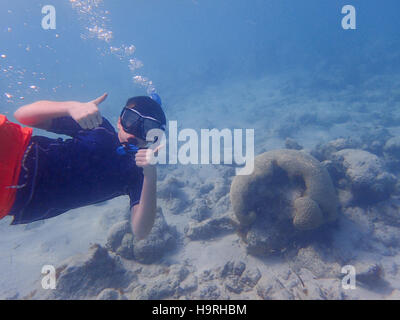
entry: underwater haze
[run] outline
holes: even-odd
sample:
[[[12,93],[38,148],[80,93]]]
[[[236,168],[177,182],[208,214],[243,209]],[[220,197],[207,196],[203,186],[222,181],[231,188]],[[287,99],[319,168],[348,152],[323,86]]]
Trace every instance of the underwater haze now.
[[[400,299],[400,3],[395,0],[304,1],[284,0],[150,0],[146,1],[100,0],[0,0],[0,112],[16,123],[13,113],[21,106],[40,100],[88,102],[107,92],[110,96],[98,109],[115,128],[122,108],[130,97],[155,93],[161,96],[168,121],[176,121],[179,130],[187,128],[199,133],[204,129],[254,129],[255,172],[242,180],[232,164],[165,164],[159,166],[157,187],[158,213],[155,225],[148,239],[137,241],[127,228],[129,198],[124,196],[91,206],[75,209],[56,217],[26,225],[11,226],[11,216],[0,220],[0,269],[9,271],[0,275],[0,299],[333,299]],[[57,290],[44,290],[41,284],[45,264],[57,268]],[[55,28],[45,29],[41,23],[47,13],[41,11],[47,4],[55,8]],[[308,205],[321,211],[318,221],[302,221],[297,215]],[[57,138],[55,134],[34,128],[33,134]],[[351,267],[358,280],[344,279]],[[346,20],[351,11],[341,12],[349,4],[354,10],[354,15]],[[343,27],[353,21],[354,28]]]

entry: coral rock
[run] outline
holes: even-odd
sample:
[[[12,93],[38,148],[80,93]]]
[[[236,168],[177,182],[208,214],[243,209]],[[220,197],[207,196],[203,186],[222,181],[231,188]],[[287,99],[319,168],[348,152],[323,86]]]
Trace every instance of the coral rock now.
[[[165,220],[161,209],[158,207],[156,218],[152,229],[150,233],[146,238],[142,240],[138,240],[134,239],[133,244],[133,251],[134,259],[142,263],[149,264],[161,259],[164,254],[175,247],[176,241],[175,235],[173,231],[167,224]]]
[[[356,200],[361,203],[372,203],[381,201],[386,199],[390,196],[394,189],[396,181],[395,176],[385,171],[384,165],[379,158],[375,155],[366,151],[355,149],[345,149],[334,153],[333,158],[343,166],[347,178],[350,184],[350,187]]]
[[[189,239],[194,240],[204,240],[212,238],[230,233],[234,231],[234,226],[233,228],[232,220],[227,216],[223,216],[218,218],[212,218],[205,220],[201,222],[190,222],[185,230],[185,234]]]
[[[48,290],[38,289],[36,294],[31,298],[38,299],[60,299],[64,300],[71,299],[92,299],[97,297],[106,288],[123,288],[135,279],[135,276],[127,271],[119,261],[110,256],[107,250],[99,245],[93,245],[87,254],[74,256],[57,268],[57,275],[56,290]]]
[[[334,221],[337,217],[338,199],[330,177],[326,169],[318,160],[303,152],[295,150],[276,150],[259,155],[255,160],[254,172],[247,176],[236,176],[233,181],[231,187],[230,197],[234,213],[241,227],[248,230],[246,239],[248,252],[257,255],[264,255],[284,248],[292,236],[296,236],[303,231],[316,229],[325,223]]]

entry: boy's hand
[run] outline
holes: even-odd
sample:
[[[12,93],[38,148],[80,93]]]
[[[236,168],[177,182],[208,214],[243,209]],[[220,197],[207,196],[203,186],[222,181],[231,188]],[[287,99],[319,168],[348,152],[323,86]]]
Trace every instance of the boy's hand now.
[[[161,145],[154,149],[155,150],[148,148],[150,149],[139,149],[135,156],[136,165],[139,167],[143,168],[145,176],[146,174],[150,174],[154,172],[155,172],[155,166],[151,164],[151,161],[154,156],[164,145]]]
[[[69,115],[84,129],[92,129],[98,127],[102,122],[102,117],[97,106],[101,103],[107,98],[108,94],[106,93],[100,97],[92,101],[86,103],[82,103],[78,102],[72,103],[68,110]]]

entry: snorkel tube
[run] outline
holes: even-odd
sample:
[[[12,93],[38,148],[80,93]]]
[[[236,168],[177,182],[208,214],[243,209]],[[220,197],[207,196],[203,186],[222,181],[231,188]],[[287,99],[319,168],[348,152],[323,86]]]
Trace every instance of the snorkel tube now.
[[[150,98],[155,101],[161,106],[162,106],[162,101],[160,97],[157,93],[153,93],[149,95]]]
[[[133,144],[126,143],[116,149],[118,155],[134,154],[137,153],[140,148]],[[149,95],[150,98],[156,102],[161,106],[162,106],[162,101],[160,97],[157,93],[153,93]]]

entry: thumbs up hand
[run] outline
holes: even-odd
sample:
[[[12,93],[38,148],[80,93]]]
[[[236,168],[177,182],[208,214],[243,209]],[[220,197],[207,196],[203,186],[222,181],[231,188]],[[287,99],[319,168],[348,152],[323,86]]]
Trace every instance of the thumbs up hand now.
[[[70,116],[84,129],[93,129],[101,125],[102,121],[102,117],[99,110],[98,106],[104,101],[105,101],[108,95],[107,93],[106,93],[96,99],[86,103],[82,103],[78,102],[71,104],[71,105],[68,111]]]

